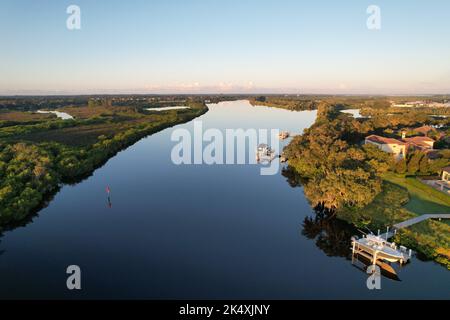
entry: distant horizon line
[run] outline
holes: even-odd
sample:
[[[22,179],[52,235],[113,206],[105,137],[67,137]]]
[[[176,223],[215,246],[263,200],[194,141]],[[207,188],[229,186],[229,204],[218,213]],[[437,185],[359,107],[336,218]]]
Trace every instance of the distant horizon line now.
[[[374,93],[300,93],[266,92],[244,93],[240,92],[220,93],[221,92],[213,93],[179,93],[181,92],[173,93],[168,92],[162,93],[144,93],[123,92],[119,93],[31,93],[9,94],[0,93],[0,97],[66,97],[81,96],[85,97],[98,96],[366,96],[389,97],[411,97],[409,96],[418,97],[443,96],[450,96],[450,93],[406,93],[396,94]]]

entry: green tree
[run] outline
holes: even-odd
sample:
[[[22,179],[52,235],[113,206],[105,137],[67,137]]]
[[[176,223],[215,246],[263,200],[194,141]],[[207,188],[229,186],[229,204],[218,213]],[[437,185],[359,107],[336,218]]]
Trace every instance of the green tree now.
[[[419,172],[424,175],[429,174],[430,172],[430,162],[427,156],[423,156],[421,160],[420,159],[419,168]]]
[[[406,173],[408,169],[407,167],[407,163],[405,159],[402,159],[396,163],[395,168],[395,172],[399,173],[400,174],[404,174]]]
[[[420,167],[420,162],[423,157],[423,154],[419,152],[415,152],[410,158],[408,162],[408,173],[411,174],[415,174],[419,171]]]

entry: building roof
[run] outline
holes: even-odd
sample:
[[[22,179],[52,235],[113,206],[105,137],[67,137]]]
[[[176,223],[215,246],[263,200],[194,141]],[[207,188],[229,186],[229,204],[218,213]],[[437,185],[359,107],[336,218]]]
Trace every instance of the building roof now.
[[[408,142],[418,143],[433,142],[434,144],[434,140],[428,137],[418,136],[414,137],[412,137],[403,139],[403,141]]]
[[[449,172],[450,174],[450,166],[446,166],[448,167],[444,167],[442,170],[442,171]]]
[[[403,141],[410,145],[414,145],[418,147],[429,148],[430,148],[435,141],[433,139],[426,137],[418,136],[416,137],[407,138],[403,139]],[[430,144],[431,142],[431,146]]]
[[[372,142],[379,144],[390,144],[405,145],[405,143],[399,140],[391,138],[388,138],[376,135],[371,135],[367,137],[366,138],[366,139]]]
[[[423,127],[415,128],[414,131],[425,135],[429,132],[431,131],[435,131],[436,129],[430,126],[421,126]]]

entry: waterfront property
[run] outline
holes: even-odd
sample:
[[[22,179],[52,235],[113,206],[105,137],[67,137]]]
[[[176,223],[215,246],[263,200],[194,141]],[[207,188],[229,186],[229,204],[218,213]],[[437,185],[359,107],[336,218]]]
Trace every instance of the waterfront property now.
[[[419,136],[415,136],[417,137],[405,138],[401,140],[407,144],[407,150],[415,150],[426,151],[433,150],[434,145],[435,141],[432,139],[427,137]]]
[[[413,131],[424,136],[426,136],[431,132],[437,132],[437,130],[431,126],[429,126],[425,125],[414,129]]]
[[[377,146],[381,150],[385,152],[393,154],[397,160],[404,158],[408,152],[412,152],[417,150],[422,152],[429,153],[434,150],[434,145],[435,141],[428,137],[422,136],[418,136],[407,138],[406,137],[404,132],[401,140],[374,135],[367,136],[365,140],[365,144],[372,144]]]
[[[373,265],[378,265],[390,273],[396,276],[395,270],[387,263],[392,263],[397,262],[402,265],[410,261],[412,256],[412,250],[402,246],[399,247],[394,243],[389,242],[388,240],[396,235],[398,230],[410,227],[416,224],[432,219],[450,219],[450,214],[424,214],[396,224],[390,230],[389,226],[386,233],[380,235],[380,230],[378,230],[378,235],[368,234],[364,236],[360,239],[355,236],[351,238],[352,244],[352,263],[354,257],[359,258],[361,257],[366,259]]]
[[[386,233],[382,234],[378,234],[378,238],[387,240],[395,236],[398,230],[410,227],[417,224],[427,220],[437,220],[441,221],[443,219],[450,219],[450,214],[424,214],[418,216],[396,224],[391,228],[392,229],[388,228]]]
[[[377,146],[381,150],[385,152],[393,154],[395,158],[400,159],[404,158],[406,156],[407,148],[407,144],[401,141],[396,139],[383,137],[376,135],[371,135],[365,138],[365,144],[371,144]]]

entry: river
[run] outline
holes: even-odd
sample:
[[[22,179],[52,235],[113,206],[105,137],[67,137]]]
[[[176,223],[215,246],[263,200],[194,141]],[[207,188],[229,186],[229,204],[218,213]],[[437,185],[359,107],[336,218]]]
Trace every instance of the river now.
[[[181,127],[193,131],[193,120],[145,138],[112,158],[89,178],[78,184],[63,186],[53,200],[26,225],[4,233],[0,241],[0,298],[112,298],[241,299],[271,299],[350,298],[379,299],[402,298],[450,298],[450,272],[433,262],[423,262],[415,258],[398,272],[402,282],[382,278],[382,290],[369,291],[366,285],[367,275],[358,269],[345,257],[349,252],[349,234],[338,221],[330,221],[317,218],[304,196],[301,188],[292,188],[282,174],[262,176],[258,165],[173,165],[170,155],[175,142],[170,140],[172,131]],[[211,105],[209,112],[197,119],[202,121],[204,128],[275,128],[300,133],[315,121],[315,111],[294,112],[263,107],[252,107],[246,100]],[[82,290],[70,292],[66,287],[66,267],[77,264],[81,268]],[[109,185],[111,192],[111,205],[109,205],[105,189]]]
[[[63,120],[70,120],[74,119],[73,116],[69,115],[69,114],[64,112],[54,111],[38,110],[37,113],[46,114],[54,114],[59,118]]]

